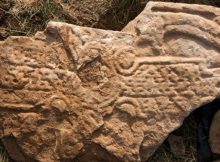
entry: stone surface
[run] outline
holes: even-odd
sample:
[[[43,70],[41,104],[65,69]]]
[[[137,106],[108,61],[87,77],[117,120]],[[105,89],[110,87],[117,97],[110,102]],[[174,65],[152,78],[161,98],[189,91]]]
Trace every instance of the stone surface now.
[[[220,154],[220,111],[218,111],[215,115],[212,122],[210,130],[210,135],[209,140],[212,151],[217,154]]]
[[[11,37],[0,43],[0,135],[6,148],[13,159],[17,161],[34,161],[49,162],[64,161],[85,162],[89,161],[94,162],[102,161],[111,162],[118,162],[122,161],[131,162],[146,161],[170,133],[181,125],[185,117],[196,108],[215,99],[219,95],[220,79],[220,34],[219,21],[220,9],[208,6],[166,3],[150,2],[142,13],[133,21],[126,26],[122,32],[104,30],[82,27],[56,22],[50,22],[44,32],[39,32],[33,37]]]

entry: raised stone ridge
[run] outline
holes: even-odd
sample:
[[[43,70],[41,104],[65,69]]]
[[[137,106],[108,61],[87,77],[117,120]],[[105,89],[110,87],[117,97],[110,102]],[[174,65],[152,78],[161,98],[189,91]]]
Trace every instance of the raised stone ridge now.
[[[121,31],[110,31],[77,26],[59,22],[50,22],[44,32],[39,32],[33,37],[10,37],[0,43],[0,136],[9,154],[15,161],[64,162],[70,161],[79,162],[143,162],[149,158],[172,131],[179,127],[190,112],[202,105],[210,102],[218,96],[220,91],[220,9],[210,6],[155,2],[149,2],[142,13]]]

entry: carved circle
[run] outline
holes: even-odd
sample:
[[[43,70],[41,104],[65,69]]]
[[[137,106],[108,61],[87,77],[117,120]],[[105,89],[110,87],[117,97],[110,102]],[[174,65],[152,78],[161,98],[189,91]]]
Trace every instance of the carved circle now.
[[[123,49],[118,49],[120,50],[116,51],[115,56],[116,57],[114,63],[114,67],[117,73],[125,76],[132,75],[138,66],[138,63],[135,61],[136,57],[135,50],[130,47]]]
[[[140,105],[138,101],[132,98],[123,97],[121,98],[116,102],[115,107],[117,109],[123,112],[125,112],[131,116],[133,117],[137,115],[138,111],[138,108],[139,110],[141,106]]]

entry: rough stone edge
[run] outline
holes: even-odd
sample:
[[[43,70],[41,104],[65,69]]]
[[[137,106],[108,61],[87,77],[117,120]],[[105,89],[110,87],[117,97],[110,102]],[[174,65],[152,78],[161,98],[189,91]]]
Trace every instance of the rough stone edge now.
[[[153,1],[149,1],[146,5],[143,11],[136,17],[125,26],[122,30],[122,32],[133,33],[131,34],[136,34],[134,30],[134,24],[138,22],[140,18],[144,17],[147,14],[152,12],[152,8],[156,6],[157,7],[168,7],[173,9],[182,10],[180,9],[187,10],[191,10],[197,12],[197,11],[201,12],[209,12],[219,17],[219,20],[220,18],[220,8],[214,6],[199,4],[189,4],[185,3],[171,2],[163,2]],[[220,20],[219,21],[220,24]]]

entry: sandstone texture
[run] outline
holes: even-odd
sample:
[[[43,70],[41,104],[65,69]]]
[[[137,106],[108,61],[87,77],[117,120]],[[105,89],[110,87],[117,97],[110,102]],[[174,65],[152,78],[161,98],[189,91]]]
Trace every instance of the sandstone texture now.
[[[50,22],[44,32],[39,32],[33,37],[10,37],[4,41],[0,42],[0,136],[10,156],[16,161],[65,162],[71,161],[78,162],[138,162],[147,160],[174,129],[178,128],[189,113],[198,107],[213,100],[219,95],[220,89],[220,9],[208,6],[153,2],[149,2],[144,11],[121,31],[110,31],[77,26],[59,22]]]
[[[218,111],[215,115],[213,119],[212,124],[210,130],[210,135],[209,140],[212,151],[217,154],[220,154],[220,111]]]

